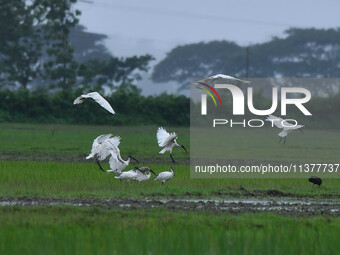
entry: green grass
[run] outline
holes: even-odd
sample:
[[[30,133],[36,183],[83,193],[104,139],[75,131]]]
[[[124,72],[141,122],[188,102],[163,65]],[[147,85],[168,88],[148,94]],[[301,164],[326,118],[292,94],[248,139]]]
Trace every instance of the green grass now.
[[[195,156],[201,158],[210,157],[210,151],[214,157],[230,160],[295,162],[317,162],[338,163],[338,156],[340,152],[340,130],[316,130],[306,129],[304,134],[297,132],[289,134],[286,145],[279,144],[278,129],[244,129],[240,128],[234,129],[224,127],[213,130],[217,134],[222,134],[227,139],[217,139],[219,135],[211,136],[211,130],[200,130],[199,139],[193,139],[191,146]],[[132,154],[138,158],[149,159],[159,158],[168,160],[169,156],[157,153],[162,149],[157,146],[156,134],[157,126],[140,126],[136,127],[116,126],[93,126],[55,125],[55,132],[53,137],[51,133],[52,125],[30,124],[12,124],[0,123],[0,153],[13,154],[19,153],[29,155],[60,155],[68,158],[72,157],[76,160],[82,159],[90,152],[93,139],[102,134],[109,133],[122,137],[120,148],[123,157]],[[190,144],[189,128],[177,127],[167,127],[167,131],[176,131],[179,136],[178,142],[185,145],[189,150]],[[189,155],[177,147],[174,151],[175,158],[182,159],[188,159]],[[206,146],[211,139],[215,139],[213,148],[207,150]],[[216,146],[224,149],[216,151]]]
[[[114,179],[114,175],[101,172],[95,163],[74,163],[52,162],[8,161],[0,161],[0,196],[29,196],[72,197],[143,197],[151,194],[164,195],[177,195],[181,196],[187,193],[199,193],[203,196],[216,196],[215,192],[221,192],[223,196],[231,196],[241,194],[239,190],[240,186],[244,187],[248,190],[277,190],[303,196],[318,196],[326,194],[340,195],[340,183],[339,179],[324,179],[324,184],[320,187],[314,187],[305,179],[190,179],[189,166],[175,166],[175,177],[164,185],[158,182],[152,180],[141,183],[132,182],[128,183]],[[156,173],[162,171],[170,170],[168,165],[149,165]],[[103,164],[107,169],[109,165]]]
[[[122,139],[119,148],[124,159],[129,153],[138,158],[143,158],[166,157],[159,154],[160,148],[158,146],[156,136],[157,126],[124,127],[120,126],[83,126],[61,125],[55,125],[55,131],[53,137],[51,134],[52,125],[16,124],[2,124],[0,126],[0,153],[18,153],[30,155],[45,154],[55,155],[72,156],[81,156],[82,160],[85,155],[89,154],[91,149],[93,140],[98,136],[102,134],[112,133],[114,135],[119,135]],[[178,142],[182,143],[189,148],[189,128],[168,128],[169,131],[175,130],[179,136]],[[189,156],[181,150],[174,153],[177,158],[188,158]],[[167,159],[170,157],[167,154]]]
[[[0,126],[0,154],[12,154],[12,159],[26,155],[29,160],[37,158],[38,162],[30,161],[0,161],[0,196],[41,196],[64,197],[106,197],[119,196],[138,197],[142,194],[184,195],[186,193],[199,193],[204,196],[210,196],[217,192],[227,195],[237,195],[241,185],[248,190],[266,190],[273,189],[293,194],[310,196],[326,194],[340,195],[340,179],[324,179],[323,185],[319,188],[314,187],[305,179],[189,179],[189,166],[183,165],[175,165],[176,176],[164,186],[152,181],[139,184],[135,183],[122,183],[114,179],[112,175],[102,173],[92,161],[85,163],[80,163],[90,151],[93,139],[102,133],[111,133],[115,135],[120,135],[122,139],[120,147],[123,157],[131,154],[141,161],[141,165],[147,165],[157,172],[169,170],[170,166],[170,160],[168,155],[160,155],[156,139],[156,126],[137,127],[89,126],[56,125],[54,136],[51,135],[51,125],[23,124],[2,124]],[[234,129],[226,128],[217,132],[228,132],[228,142],[222,141],[217,141],[228,145],[225,151],[227,162],[234,160],[251,160],[304,161],[314,159],[337,161],[340,150],[339,131],[306,130],[304,135],[299,133],[291,134],[293,138],[285,146],[277,143],[277,130],[253,129]],[[175,128],[167,128],[177,132],[179,136],[178,141],[188,148],[190,143],[189,128]],[[183,160],[188,160],[190,155],[177,148],[173,151],[176,159]],[[199,146],[194,144],[192,149],[196,151]],[[109,169],[108,164],[103,164],[104,168]],[[154,165],[156,162],[164,162],[160,165]],[[209,137],[202,134],[203,140]],[[75,163],[66,163],[71,161]]]
[[[258,213],[235,216],[202,212],[173,212],[160,209],[150,210],[107,210],[94,207],[89,208],[59,207],[10,207],[0,207],[0,254],[199,254],[336,254],[340,249],[339,237],[340,227],[340,219],[331,217],[297,218]],[[325,179],[321,188],[314,187],[305,179],[190,179],[189,165],[175,165],[175,177],[165,185],[152,181],[145,182],[140,184],[133,182],[128,183],[115,180],[112,175],[100,171],[94,162],[83,163],[85,155],[89,153],[93,139],[101,134],[110,133],[121,135],[122,141],[120,148],[124,159],[129,153],[141,160],[141,165],[148,165],[156,172],[168,170],[170,161],[168,155],[160,155],[156,139],[156,126],[138,127],[84,126],[56,125],[54,137],[50,134],[52,125],[9,124],[0,124],[0,155],[11,155],[11,160],[0,160],[0,197],[11,196],[81,198],[98,197],[102,198],[125,197],[138,198],[152,195],[161,196],[199,194],[204,197],[221,197],[242,195],[241,186],[250,191],[257,190],[278,190],[298,196],[305,196],[340,195],[340,179]],[[249,160],[300,161],[316,159],[337,161],[340,150],[339,131],[306,130],[305,136],[296,136],[284,146],[278,144],[274,130],[259,130],[255,136],[252,130],[229,130],[228,142],[231,146],[226,151],[226,159],[231,160]],[[190,141],[189,128],[167,128],[180,134],[178,142],[189,148]],[[181,162],[187,162],[190,156],[179,149],[174,151],[174,156]],[[156,166],[154,162],[165,162]],[[104,168],[108,169],[108,164],[103,163]],[[14,160],[26,157],[26,160]]]
[[[291,218],[266,214],[247,214],[240,216],[231,216],[219,214],[172,212],[161,210],[131,211],[121,210],[107,210],[96,208],[45,207],[39,208],[8,207],[0,209],[0,254],[114,254],[243,254],[247,255],[256,254],[268,254],[272,255],[281,254],[338,254],[340,247],[339,237],[340,227],[340,219],[323,217],[309,218]]]
[[[191,151],[192,155],[200,160],[204,158],[211,159],[224,159],[227,161],[239,160],[248,161],[273,161],[282,162],[323,163],[339,163],[340,145],[340,130],[314,130],[306,128],[304,134],[294,131],[287,136],[287,141],[284,146],[282,140],[280,144],[278,134],[280,131],[276,128],[235,128],[219,127],[214,129],[208,128],[197,129],[193,128],[191,132]]]

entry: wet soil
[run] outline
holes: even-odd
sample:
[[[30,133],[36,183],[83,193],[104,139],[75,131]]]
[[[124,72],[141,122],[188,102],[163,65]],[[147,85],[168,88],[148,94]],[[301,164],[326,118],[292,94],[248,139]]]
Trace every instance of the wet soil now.
[[[31,197],[20,197],[16,198],[10,197],[0,197],[0,206],[64,206],[87,207],[93,206],[110,209],[144,210],[154,208],[161,208],[175,212],[182,211],[201,211],[213,213],[219,213],[237,215],[247,213],[270,212],[281,215],[301,217],[324,215],[336,217],[340,217],[340,200],[292,199],[269,199],[265,200],[255,199],[191,199],[131,199],[127,198],[107,199],[98,198],[82,199],[48,198],[50,197],[39,198]]]

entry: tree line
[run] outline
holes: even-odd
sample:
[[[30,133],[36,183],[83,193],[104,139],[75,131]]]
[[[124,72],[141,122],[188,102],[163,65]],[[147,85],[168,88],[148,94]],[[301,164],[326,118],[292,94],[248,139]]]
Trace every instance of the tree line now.
[[[82,104],[78,105],[73,105],[74,99],[82,94],[82,89],[68,90],[61,90],[54,93],[48,93],[36,91],[22,90],[15,91],[9,90],[0,91],[0,122],[43,123],[80,124],[96,124],[119,125],[159,125],[188,126],[190,117],[189,108],[189,98],[183,96],[163,94],[156,96],[142,96],[139,89],[132,85],[126,84],[118,87],[112,94],[104,96],[115,110],[117,114],[114,115],[108,114],[106,110],[99,106],[93,100],[89,100]]]
[[[77,40],[72,34],[75,30],[80,31],[84,28],[78,25],[79,21],[80,11],[73,8],[77,0],[14,0],[10,1],[0,0],[0,89],[16,89],[21,88],[25,89],[35,87],[39,84],[38,89],[53,92],[59,90],[75,89],[84,85],[94,88],[106,86],[110,88],[125,83],[131,82],[140,78],[139,72],[148,71],[149,63],[154,58],[150,55],[136,56],[121,58],[113,56],[104,48],[94,44],[90,45],[82,44],[89,47],[82,52],[90,51],[95,48],[97,56],[104,52],[108,57],[81,58],[80,54],[75,54],[75,48],[70,39]],[[87,39],[94,41],[88,32]],[[77,35],[84,35],[83,32]]]
[[[84,32],[85,28],[79,25],[80,12],[74,8],[75,0],[0,0],[0,122],[41,122],[128,125],[142,124],[175,125],[190,125],[190,99],[182,96],[164,94],[157,96],[144,97],[132,83],[140,78],[140,73],[149,70],[149,64],[154,58],[150,55],[123,57],[115,57],[100,43],[106,36]],[[218,73],[224,73],[240,77],[247,75],[253,77],[340,77],[340,29],[292,29],[287,30],[284,38],[274,38],[268,42],[256,44],[249,47],[249,69],[246,70],[246,48],[229,41],[216,41],[179,46],[170,51],[165,58],[156,65],[153,71],[153,80],[157,82],[178,81],[184,89],[188,87],[190,78],[205,77]],[[311,119],[301,119],[320,128],[323,123],[334,123],[336,127],[340,126],[331,116],[336,116],[339,108],[339,96],[331,86],[322,86],[322,90],[317,94],[327,94],[328,98],[315,98],[309,103],[314,116],[318,116],[319,123],[312,123]],[[91,101],[76,107],[72,104],[74,99],[81,94],[93,90],[103,92],[105,87],[113,92],[106,96],[118,114],[112,117]],[[258,95],[259,102],[270,102],[268,98]],[[317,83],[314,90],[320,89]],[[292,112],[293,117],[300,117]]]
[[[36,91],[22,90],[13,91],[7,90],[0,91],[0,122],[52,123],[71,124],[92,124],[121,125],[154,125],[189,126],[191,121],[193,123],[211,121],[213,117],[231,119],[235,121],[241,121],[241,119],[265,119],[265,116],[255,116],[246,109],[245,116],[232,116],[232,100],[223,100],[223,107],[216,108],[218,114],[214,116],[211,114],[204,116],[200,116],[200,102],[196,103],[192,102],[189,98],[182,95],[173,95],[163,94],[156,96],[142,96],[139,89],[135,86],[130,84],[120,85],[112,94],[105,97],[117,113],[116,115],[107,114],[107,111],[97,105],[93,100],[89,100],[82,104],[78,105],[73,105],[73,100],[83,92],[81,88],[74,90],[61,90],[54,93],[48,93]],[[289,105],[287,109],[289,119],[295,119],[301,124],[305,125],[309,128],[340,129],[340,120],[333,116],[337,116],[340,109],[340,93],[325,98],[319,97],[313,98],[306,105],[307,109],[312,113],[312,116],[304,116],[297,107]],[[272,100],[261,93],[254,93],[254,104],[257,109],[269,109],[272,104]],[[198,111],[190,120],[190,103],[192,108]],[[216,107],[212,101],[208,99],[208,110]],[[280,107],[278,107],[277,112],[272,114],[280,116]]]
[[[148,71],[150,62],[154,58],[150,55],[123,57],[114,57],[100,42],[107,36],[84,32],[85,28],[78,24],[81,13],[73,7],[77,0],[15,0],[11,1],[0,0],[0,122],[60,123],[79,124],[144,125],[150,124],[165,125],[189,125],[189,99],[183,96],[162,94],[158,96],[142,96],[139,89],[130,83],[140,79],[140,72]],[[74,106],[73,102],[76,97],[92,90],[98,91],[104,95],[104,90],[113,92],[104,96],[112,105],[117,113],[114,117],[90,100],[80,106]]]
[[[176,81],[181,84],[183,89],[189,88],[190,78],[201,78],[210,76],[219,73],[227,74],[238,77],[263,78],[281,77],[296,78],[335,78],[340,77],[340,28],[330,29],[318,29],[312,28],[306,29],[292,28],[285,31],[283,37],[274,37],[270,41],[247,46],[242,46],[230,41],[216,41],[196,43],[178,46],[171,50],[164,59],[157,64],[153,71],[152,77],[155,82],[161,82]],[[249,61],[247,65],[247,58]]]

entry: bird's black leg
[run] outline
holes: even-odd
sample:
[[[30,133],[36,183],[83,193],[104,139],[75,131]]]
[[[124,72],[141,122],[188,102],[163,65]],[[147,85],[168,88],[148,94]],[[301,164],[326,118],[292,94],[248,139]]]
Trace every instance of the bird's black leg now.
[[[164,185],[164,182],[162,180],[162,185]]]
[[[175,161],[171,153],[170,152],[170,157],[172,161],[173,164],[175,164]]]
[[[284,139],[284,143],[283,144],[287,143],[286,142],[286,136]]]
[[[282,137],[280,137],[279,142],[280,143],[282,139]]]
[[[103,168],[101,166],[98,160],[99,159],[96,159],[96,163],[97,163],[101,170],[101,171],[105,172]]]
[[[303,128],[298,129],[304,134],[303,130],[301,129]]]

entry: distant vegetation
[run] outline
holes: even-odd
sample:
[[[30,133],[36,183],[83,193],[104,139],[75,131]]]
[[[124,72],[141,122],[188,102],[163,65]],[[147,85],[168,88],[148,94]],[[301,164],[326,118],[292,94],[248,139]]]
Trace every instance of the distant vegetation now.
[[[334,29],[304,29],[292,28],[286,31],[283,38],[274,37],[271,41],[255,44],[248,47],[249,53],[248,57],[249,61],[248,77],[258,78],[279,77],[298,78],[313,77],[340,77],[340,28]],[[246,47],[238,45],[236,43],[228,41],[213,41],[209,42],[196,43],[179,46],[171,50],[164,59],[155,66],[153,73],[153,81],[160,82],[176,81],[182,84],[182,88],[188,88],[189,83],[191,78],[196,78],[205,77],[219,73],[223,73],[239,77],[246,77],[247,73],[246,66]]]
[[[153,58],[149,55],[125,57],[121,58],[111,55],[102,42],[107,36],[85,32],[84,26],[78,25],[81,12],[72,7],[78,0],[62,0],[58,1],[48,0],[17,0],[15,1],[2,1],[0,11],[0,89],[34,89],[49,92],[64,90],[76,89],[85,85],[92,88],[105,87],[114,88],[122,84],[140,79],[140,72],[148,71],[149,63]]]
[[[112,56],[102,42],[107,36],[88,32],[79,23],[80,12],[73,7],[77,0],[62,0],[58,1],[48,0],[18,0],[1,2],[0,18],[0,122],[41,122],[130,125],[142,124],[177,125],[189,126],[189,99],[183,96],[165,95],[144,97],[132,83],[141,78],[140,74],[149,70],[149,64],[154,59],[151,55],[120,57]],[[292,29],[287,30],[284,38],[275,38],[267,42],[249,46],[249,77],[340,77],[340,29]],[[191,77],[205,77],[219,72],[242,77],[246,75],[246,48],[229,41],[211,41],[213,42],[191,44],[177,47],[168,53],[167,57],[155,66],[153,73],[153,80],[159,82],[176,81],[187,89]],[[325,86],[314,86],[313,91],[318,95],[327,93],[328,98],[314,98],[310,105],[310,110],[318,121],[313,127],[324,127],[324,122],[335,127],[340,126],[331,116],[336,116],[340,108],[338,90],[330,90]],[[73,100],[80,94],[94,90],[99,91],[111,91],[107,97],[118,115],[113,118],[91,102],[76,107],[72,105]],[[259,97],[255,101],[267,106],[268,99]],[[293,111],[291,116],[310,124],[308,119],[300,119]]]
[[[82,89],[74,90],[64,90],[51,94],[36,91],[32,92],[25,90],[12,91],[8,90],[0,91],[0,122],[50,123],[77,124],[97,124],[120,125],[158,125],[189,126],[190,122],[190,99],[184,96],[163,94],[156,96],[142,96],[139,89],[133,85],[126,84],[116,88],[115,93],[105,96],[117,113],[115,116],[109,114],[92,100],[80,105],[73,105],[74,99],[82,93]],[[302,115],[298,108],[292,106],[288,106],[289,115],[286,117],[296,119],[299,123],[307,125],[310,128],[317,128],[336,129],[340,128],[340,121],[336,117],[340,109],[340,94],[325,98],[314,98],[305,105],[313,116],[311,117]],[[219,108],[219,114],[216,118],[224,117],[225,118],[241,119],[259,118],[264,119],[266,117],[254,116],[247,109],[244,116],[233,116],[231,111],[232,107],[232,99],[224,101],[224,106]],[[271,99],[265,97],[259,94],[254,94],[254,103],[257,109],[269,109],[272,103]],[[208,108],[215,107],[211,101],[208,101]],[[279,106],[275,115],[280,116],[280,108]],[[199,121],[204,121],[204,118],[200,118]],[[209,118],[213,117],[209,114]]]
[[[14,91],[6,90],[0,92],[0,122],[54,123],[102,124],[123,125],[140,125],[153,124],[160,125],[189,126],[189,100],[186,96],[181,96],[162,94],[158,96],[151,96],[145,97],[141,95],[139,90],[135,86],[126,84],[117,88],[115,92],[106,97],[106,98],[118,114],[114,116],[109,114],[102,108],[97,105],[92,99],[83,104],[74,106],[73,103],[74,99],[82,93],[82,89],[72,91],[70,90],[64,90],[51,94],[36,91],[32,92],[25,90]]]

